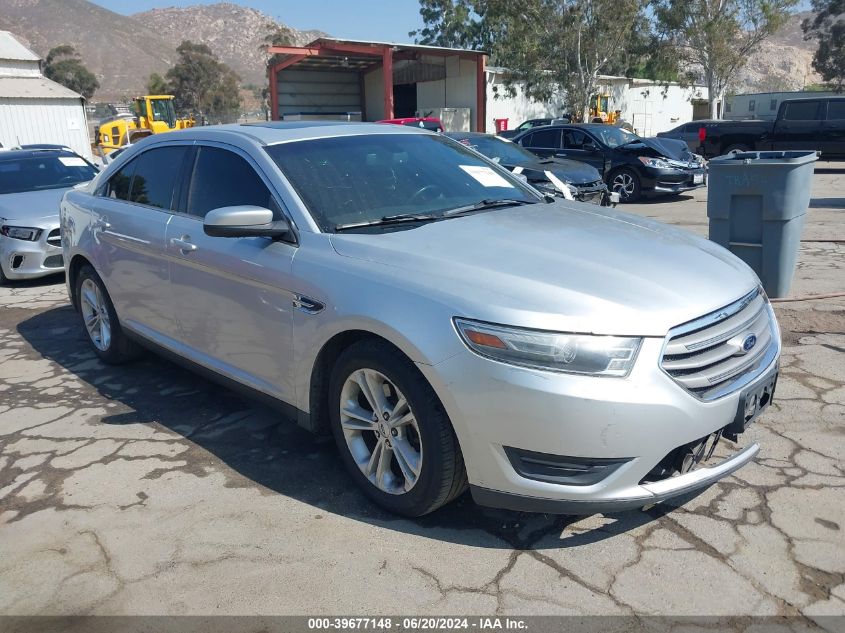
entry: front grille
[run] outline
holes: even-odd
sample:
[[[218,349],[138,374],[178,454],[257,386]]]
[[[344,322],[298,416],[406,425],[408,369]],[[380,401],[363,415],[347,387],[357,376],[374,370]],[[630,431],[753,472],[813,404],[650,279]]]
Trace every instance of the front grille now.
[[[774,358],[778,348],[776,327],[766,298],[761,289],[757,288],[737,302],[695,320],[672,329],[668,336],[661,361],[661,368],[686,390],[704,400],[711,400],[728,394],[746,384],[767,367]],[[752,336],[757,340],[745,350]]]
[[[63,267],[63,256],[59,254],[55,255],[52,255],[45,258],[43,264],[44,268],[59,268]]]
[[[47,243],[53,246],[60,247],[61,243],[60,229],[59,228],[51,230],[46,239]]]

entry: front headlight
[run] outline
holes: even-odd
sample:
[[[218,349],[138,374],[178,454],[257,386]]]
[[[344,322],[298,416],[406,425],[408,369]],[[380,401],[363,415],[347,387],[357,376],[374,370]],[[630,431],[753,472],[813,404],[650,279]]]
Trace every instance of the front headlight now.
[[[659,158],[645,157],[638,157],[639,160],[645,165],[649,167],[656,168],[671,168],[671,166],[668,162],[664,160]]]
[[[628,375],[634,364],[642,338],[576,334],[525,329],[455,318],[454,322],[457,330],[466,345],[479,355],[509,364],[558,372],[603,376],[623,377]]]
[[[37,228],[12,226],[4,225],[0,227],[0,232],[3,236],[15,239],[30,241],[36,241],[40,234],[41,230]]]

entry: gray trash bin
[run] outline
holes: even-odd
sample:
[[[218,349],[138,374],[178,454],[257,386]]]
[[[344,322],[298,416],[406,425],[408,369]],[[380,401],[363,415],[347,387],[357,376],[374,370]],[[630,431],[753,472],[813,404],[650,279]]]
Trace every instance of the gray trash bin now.
[[[709,239],[728,249],[744,261],[757,273],[767,294],[772,297],[782,297],[788,294],[794,274],[801,234],[809,202],[816,151],[787,151],[737,152],[714,158],[709,163],[708,197]]]

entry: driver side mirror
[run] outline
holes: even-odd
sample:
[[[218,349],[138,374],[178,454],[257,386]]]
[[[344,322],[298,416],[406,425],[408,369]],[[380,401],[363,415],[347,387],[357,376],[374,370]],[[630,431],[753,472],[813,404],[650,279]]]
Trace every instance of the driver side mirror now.
[[[203,224],[204,231],[207,235],[215,237],[269,237],[273,239],[290,239],[294,233],[287,219],[274,220],[272,211],[266,208],[252,205],[239,205],[213,209],[206,214]]]

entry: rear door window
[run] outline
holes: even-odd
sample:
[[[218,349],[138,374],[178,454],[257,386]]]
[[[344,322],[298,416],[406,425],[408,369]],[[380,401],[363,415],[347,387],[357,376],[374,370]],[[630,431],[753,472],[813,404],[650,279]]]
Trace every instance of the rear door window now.
[[[211,210],[222,207],[245,205],[253,205],[273,210],[276,219],[281,219],[281,211],[267,186],[252,166],[242,157],[231,151],[217,147],[203,146],[199,148],[188,196],[187,212],[202,219]]]
[[[129,194],[131,182],[137,161],[131,161],[110,178],[103,193],[104,196],[114,199],[129,201]]]
[[[820,120],[820,101],[808,101],[804,102],[788,102],[785,108],[783,119],[791,121],[805,121]]]
[[[177,179],[181,171],[183,161],[188,151],[188,146],[169,146],[148,150],[132,161],[136,166],[132,180],[129,201],[170,211],[174,206],[174,192]]]
[[[526,140],[527,141],[523,144],[528,147],[542,148],[559,149],[560,145],[561,134],[560,130],[554,129],[542,130],[544,129],[539,129],[531,134]]]

